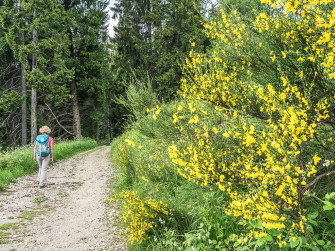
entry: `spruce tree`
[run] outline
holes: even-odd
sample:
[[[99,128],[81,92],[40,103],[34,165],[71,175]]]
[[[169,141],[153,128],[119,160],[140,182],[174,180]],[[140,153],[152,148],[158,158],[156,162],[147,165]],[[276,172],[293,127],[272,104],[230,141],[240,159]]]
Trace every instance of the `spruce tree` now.
[[[75,74],[73,79],[70,84],[72,98],[73,126],[75,136],[82,137],[82,122],[81,117],[85,117],[84,123],[86,128],[90,131],[92,120],[96,123],[97,118],[94,114],[98,105],[102,111],[101,102],[101,89],[106,81],[103,73],[108,66],[107,60],[109,55],[107,45],[108,36],[107,33],[107,21],[108,17],[107,10],[108,1],[100,0],[93,0],[75,1],[65,0],[63,4],[68,21],[66,32],[70,40],[70,56],[66,62],[68,68],[75,68]],[[91,136],[92,132],[85,132],[86,136]]]
[[[38,94],[43,95],[43,99],[57,103],[61,103],[69,97],[68,90],[65,83],[72,78],[73,72],[67,68],[64,62],[68,52],[67,43],[67,37],[64,32],[65,21],[62,7],[56,0],[38,1],[25,0],[23,1],[16,1],[8,2],[1,10],[0,19],[6,38],[7,43],[14,54],[15,59],[24,65],[24,73],[21,74],[22,79],[26,79],[27,84],[32,91],[31,100],[31,143],[34,139],[37,132],[37,100]]]
[[[179,81],[181,77],[182,73],[181,65],[191,47],[191,43],[194,42],[199,50],[203,50],[206,45],[206,38],[203,32],[202,33],[204,17],[203,13],[204,1],[200,0],[193,1],[189,0],[184,1],[170,0],[166,1],[158,0],[147,0],[143,1],[135,0],[119,0],[113,9],[114,14],[114,18],[118,18],[119,22],[115,30],[115,36],[113,39],[116,51],[116,57],[114,71],[117,81],[128,80],[134,76],[140,81],[146,81],[149,77],[152,81],[155,91],[159,92],[161,99],[168,99],[172,97],[179,86]]]

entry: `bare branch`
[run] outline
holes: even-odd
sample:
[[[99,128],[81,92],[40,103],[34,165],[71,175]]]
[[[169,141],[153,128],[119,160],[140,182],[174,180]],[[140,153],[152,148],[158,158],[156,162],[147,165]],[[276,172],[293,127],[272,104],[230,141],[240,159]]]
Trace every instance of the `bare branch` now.
[[[48,108],[51,113],[55,119],[58,125],[68,133],[68,134],[73,135],[75,134],[68,131],[68,130],[61,125],[57,118],[54,114],[52,110],[48,105],[48,104],[45,103],[45,104]]]
[[[328,172],[320,175],[316,177],[313,181],[306,185],[304,187],[302,191],[303,192],[304,192],[309,188],[316,183],[322,178],[324,177],[335,173],[335,170]]]

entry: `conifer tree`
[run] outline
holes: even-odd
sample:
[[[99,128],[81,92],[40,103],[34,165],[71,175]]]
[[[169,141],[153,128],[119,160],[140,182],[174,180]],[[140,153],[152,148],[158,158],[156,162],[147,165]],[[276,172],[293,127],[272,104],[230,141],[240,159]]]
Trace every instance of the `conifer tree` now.
[[[32,89],[31,100],[31,142],[34,140],[37,132],[37,92],[43,93],[43,99],[59,103],[61,103],[69,97],[66,82],[72,78],[73,73],[64,65],[64,60],[68,52],[67,43],[67,38],[64,33],[64,27],[65,23],[63,10],[61,5],[56,0],[38,1],[22,0],[24,1],[8,1],[6,5],[1,11],[0,20],[5,33],[7,43],[14,54],[15,59],[24,64],[25,72],[23,79],[26,79],[28,86]]]
[[[189,0],[184,1],[170,0],[166,1],[156,0],[148,0],[144,1],[134,0],[129,1],[123,0],[119,0],[113,9],[114,14],[114,18],[118,18],[119,22],[115,30],[115,37],[112,39],[116,49],[116,58],[115,62],[114,73],[118,82],[129,79],[135,75],[138,80],[142,81],[146,81],[149,77],[152,81],[154,89],[161,94],[161,99],[168,99],[172,97],[179,85],[179,81],[182,73],[181,66],[184,59],[190,48],[193,42],[201,51],[206,45],[206,39],[202,31],[202,22],[204,21],[203,8],[204,1],[200,0],[193,1]]]
[[[73,122],[73,126],[75,137],[82,137],[82,130],[81,113],[84,113],[85,118],[89,118],[84,121],[89,132],[90,131],[92,120],[96,120],[94,114],[89,114],[96,110],[96,105],[100,104],[98,100],[100,100],[101,89],[106,80],[103,73],[108,66],[107,60],[108,56],[107,42],[108,38],[107,31],[107,21],[108,15],[106,9],[109,1],[99,0],[93,0],[75,1],[65,0],[63,4],[68,20],[68,25],[66,31],[70,41],[70,56],[66,63],[69,68],[75,68],[75,74],[70,86],[72,98]],[[83,100],[92,100],[88,102]]]

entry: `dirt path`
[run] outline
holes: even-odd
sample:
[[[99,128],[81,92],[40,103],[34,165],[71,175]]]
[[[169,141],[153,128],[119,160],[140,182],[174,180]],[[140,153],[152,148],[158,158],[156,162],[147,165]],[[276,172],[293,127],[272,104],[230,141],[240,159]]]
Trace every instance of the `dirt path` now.
[[[104,203],[109,197],[109,187],[117,175],[117,170],[109,161],[109,147],[101,147],[101,148],[78,155],[49,167],[47,175],[46,188],[40,189],[37,184],[37,174],[23,177],[15,184],[11,184],[5,192],[0,193],[0,250],[16,250],[20,251],[37,250],[77,250],[128,250],[119,235],[120,229],[118,229],[120,218],[116,206],[109,203]]]

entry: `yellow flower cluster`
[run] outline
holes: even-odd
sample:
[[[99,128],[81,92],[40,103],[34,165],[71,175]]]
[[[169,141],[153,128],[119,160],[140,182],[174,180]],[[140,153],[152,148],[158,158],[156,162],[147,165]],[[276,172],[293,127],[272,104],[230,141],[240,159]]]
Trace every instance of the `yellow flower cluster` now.
[[[127,167],[131,161],[129,158],[129,155],[127,151],[128,146],[135,146],[135,143],[134,143],[128,139],[123,138],[125,137],[124,134],[122,138],[123,140],[121,144],[120,144],[118,148],[118,152],[119,162],[123,164],[118,166],[121,169],[125,169],[126,165]]]
[[[159,214],[168,215],[167,205],[161,201],[159,202],[152,199],[151,198],[143,200],[138,196],[137,192],[129,191],[124,191],[109,200],[112,201],[117,199],[122,201],[123,208],[122,213],[122,217],[124,224],[128,231],[127,237],[128,237],[131,243],[138,242],[142,242],[145,238],[145,233],[149,230],[154,227],[158,225],[157,217]]]
[[[135,142],[129,139],[125,139],[124,141],[130,146],[133,148],[135,147]]]
[[[244,24],[236,11],[229,14],[222,12],[222,22],[212,22],[206,25],[207,34],[215,42],[210,53],[202,54],[191,52],[184,67],[185,77],[182,81],[180,95],[188,101],[188,111],[178,110],[174,115],[173,123],[177,126],[188,113],[193,115],[186,125],[191,134],[183,134],[186,128],[179,126],[183,138],[169,146],[169,155],[181,176],[202,186],[215,185],[224,192],[228,193],[231,199],[225,214],[250,220],[261,221],[264,228],[280,230],[292,225],[292,231],[304,231],[304,223],[299,220],[295,225],[289,224],[297,219],[288,219],[282,215],[303,214],[302,205],[303,196],[302,191],[312,176],[316,173],[321,160],[319,154],[307,154],[306,146],[318,136],[318,126],[329,118],[329,109],[334,97],[321,97],[317,100],[310,94],[316,83],[307,81],[306,74],[316,76],[322,72],[315,66],[315,72],[304,72],[306,60],[310,64],[320,62],[329,79],[335,78],[333,57],[335,52],[334,30],[335,24],[335,11],[321,11],[320,6],[331,6],[335,1],[281,1],[261,0],[273,8],[285,9],[287,13],[272,18],[261,12],[255,21],[253,29],[280,40],[282,44],[287,45],[287,49],[277,54],[273,51],[267,51],[268,45],[253,46],[270,66],[277,76],[264,85],[259,84],[254,77],[255,68],[258,72],[263,71],[254,62],[245,48],[258,41],[253,34]],[[289,74],[293,70],[285,68],[278,60],[294,60],[295,75]],[[202,111],[200,103],[204,103],[215,108],[212,113]],[[294,48],[301,45],[301,38],[307,46],[302,52]],[[213,118],[220,121],[213,126]],[[292,14],[296,18],[288,18]],[[241,62],[237,65],[234,60]],[[231,54],[237,58],[232,59]]]
[[[283,209],[291,210],[298,206],[298,188],[306,183],[306,179],[315,173],[317,164],[320,160],[319,156],[314,156],[312,166],[299,166],[298,159],[301,147],[306,141],[314,137],[316,124],[308,121],[315,121],[314,117],[309,117],[308,112],[312,107],[308,100],[294,87],[288,87],[278,94],[270,84],[266,90],[253,84],[252,88],[255,92],[250,95],[257,95],[258,99],[254,101],[248,95],[242,97],[249,101],[248,105],[255,106],[257,102],[261,104],[260,108],[268,115],[277,114],[278,120],[274,122],[270,119],[266,120],[267,127],[256,129],[254,125],[248,126],[243,114],[236,111],[232,114],[229,110],[222,110],[226,130],[220,132],[216,127],[211,130],[201,123],[198,116],[194,115],[189,124],[197,124],[194,130],[197,140],[190,142],[188,148],[181,151],[175,143],[169,147],[169,155],[173,162],[177,165],[178,171],[182,176],[203,186],[210,184],[216,184],[221,190],[229,193],[232,200],[230,207],[225,213],[249,220],[253,219],[262,220],[266,229],[280,229],[284,228],[285,217],[279,217],[279,211]],[[227,146],[224,150],[213,147],[217,140],[229,143],[237,148]],[[201,98],[215,102],[211,93],[207,96],[203,91]],[[230,99],[229,87],[221,90],[224,95]],[[240,188],[233,184],[238,184],[250,189],[241,194]],[[286,100],[287,93],[291,94],[291,99],[295,99],[297,106],[292,102]],[[318,112],[319,116],[324,118],[322,109],[315,108]],[[194,103],[189,103],[190,112],[194,112]],[[326,100],[319,103],[317,107],[325,107]],[[303,172],[308,175],[302,177]],[[231,155],[237,158],[232,160]],[[199,92],[194,94],[200,96]]]
[[[147,156],[140,152],[146,152],[139,149],[145,150],[144,146],[134,142],[131,138],[126,138],[124,134],[121,139],[118,147],[119,167],[123,171],[134,178],[138,178],[148,183],[150,178],[159,179],[163,177],[165,173],[169,172],[169,168],[164,162],[160,165],[155,164],[162,158],[166,158],[161,150],[157,148],[153,149],[156,153],[153,155]],[[136,153],[141,153],[138,155],[133,155]],[[160,145],[158,141],[156,145]],[[150,148],[151,146],[147,146]],[[159,139],[156,140],[159,141]]]
[[[155,120],[157,120],[157,116],[160,114],[161,110],[159,106],[157,104],[156,106],[156,110],[153,114],[152,118]],[[147,111],[149,114],[150,111],[147,107]]]
[[[292,48],[294,48],[294,44],[298,43],[302,37],[307,45],[304,49],[310,55],[305,57],[299,57],[297,61],[302,62],[306,60],[313,62],[320,60],[322,67],[323,65],[330,80],[331,79],[335,78],[335,74],[334,57],[335,53],[334,49],[335,45],[334,39],[335,13],[333,6],[335,2],[334,0],[308,0],[303,1],[295,0],[272,0],[260,0],[264,3],[272,7],[276,6],[282,8],[287,16],[292,15],[295,21],[291,21],[288,19],[283,19],[273,18],[272,20],[266,19],[269,22],[273,23],[274,30],[273,33],[276,37],[280,37]],[[263,14],[260,14],[255,24],[256,27],[264,25]],[[284,26],[280,22],[287,22]],[[281,33],[276,32],[280,29]]]

